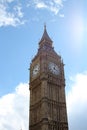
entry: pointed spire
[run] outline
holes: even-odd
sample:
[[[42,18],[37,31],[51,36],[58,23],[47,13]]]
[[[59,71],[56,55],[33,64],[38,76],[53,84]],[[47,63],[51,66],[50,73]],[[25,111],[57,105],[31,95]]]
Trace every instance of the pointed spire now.
[[[46,23],[44,23],[44,32],[46,29]]]
[[[39,43],[40,43],[44,40],[48,41],[48,42],[52,43],[52,41],[47,32],[46,28],[46,24],[44,24],[44,32],[41,39]]]

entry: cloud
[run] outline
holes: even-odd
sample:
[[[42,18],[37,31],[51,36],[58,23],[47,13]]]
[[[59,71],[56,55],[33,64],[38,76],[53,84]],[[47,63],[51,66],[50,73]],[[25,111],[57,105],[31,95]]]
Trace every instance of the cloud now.
[[[28,20],[34,19],[34,16],[32,16],[32,18],[29,17],[27,13],[28,12],[27,9],[31,9],[30,10],[31,13],[32,9],[43,10],[41,9],[45,10],[44,9],[49,11],[50,12],[51,12],[56,15],[60,12],[59,11],[63,8],[63,0],[49,0],[51,1],[47,0],[46,1],[44,0],[33,0],[31,1],[27,0],[23,1],[13,0],[0,0],[0,27],[5,26],[13,26],[15,27],[19,25],[25,24],[27,20],[25,19],[30,19]],[[61,18],[63,16],[62,14]]]
[[[64,14],[60,14],[58,15],[62,18],[64,18]]]
[[[49,0],[51,1],[47,0],[45,1],[43,0],[31,0],[33,1],[29,3],[29,6],[32,6],[36,8],[37,9],[46,9],[52,12],[56,15],[57,15],[59,11],[63,6],[63,0]]]
[[[87,111],[86,113],[87,109],[87,72],[81,74],[80,73],[73,77],[72,78],[72,82],[73,82],[71,86],[69,93],[68,91],[67,100],[68,116],[69,120],[69,124],[70,130],[87,130],[87,122],[86,124],[87,118]]]
[[[21,25],[19,24],[24,24],[25,21],[21,18],[23,18],[23,15],[21,3],[17,3],[17,0],[1,0],[0,3],[0,27],[5,26],[9,26],[9,25],[14,26]]]
[[[47,5],[43,2],[38,2],[40,3],[36,3],[36,8],[47,8]]]
[[[24,130],[28,129],[29,121],[29,89],[28,84],[24,83],[20,83],[15,89],[16,90],[12,93],[7,94],[0,98],[0,130],[17,130],[22,128]],[[71,87],[67,95],[67,104],[68,118],[69,126],[70,130],[87,130],[87,122],[86,124],[87,116],[87,112],[86,114],[87,108],[87,72],[83,73],[81,73],[74,75],[76,76],[71,77],[72,82],[70,86],[72,86]]]
[[[0,130],[20,130],[22,128],[23,130],[27,130],[28,129],[29,119],[28,121],[29,115],[29,89],[28,84],[24,83],[21,83],[16,87],[15,92],[7,94],[0,98]]]

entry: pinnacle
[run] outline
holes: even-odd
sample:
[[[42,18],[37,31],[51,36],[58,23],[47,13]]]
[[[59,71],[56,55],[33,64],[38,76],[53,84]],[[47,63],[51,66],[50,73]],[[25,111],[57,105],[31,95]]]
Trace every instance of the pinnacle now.
[[[40,43],[44,40],[45,40],[52,43],[52,41],[47,32],[46,28],[46,24],[44,24],[44,32],[41,39],[39,43]]]

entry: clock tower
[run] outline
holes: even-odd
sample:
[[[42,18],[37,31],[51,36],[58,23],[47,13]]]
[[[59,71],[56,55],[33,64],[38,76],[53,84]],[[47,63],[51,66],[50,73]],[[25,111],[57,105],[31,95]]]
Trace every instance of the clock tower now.
[[[45,25],[44,27],[44,32],[40,41],[39,42],[39,47],[38,51],[36,55],[32,60],[30,66],[30,89],[30,113],[29,126],[29,130],[68,130],[67,112],[66,107],[65,88],[64,66],[64,65],[60,55],[56,53],[53,47],[52,41],[47,32],[46,27]]]

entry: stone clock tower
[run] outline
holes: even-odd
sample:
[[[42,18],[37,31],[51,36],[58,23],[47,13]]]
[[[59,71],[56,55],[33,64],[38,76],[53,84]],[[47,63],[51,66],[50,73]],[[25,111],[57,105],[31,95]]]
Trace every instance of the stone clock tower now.
[[[46,26],[44,26],[44,32],[42,37],[39,43],[39,47],[38,51],[36,55],[32,60],[30,67],[30,113],[29,126],[29,130],[68,130],[68,126],[67,115],[66,107],[65,90],[65,84],[64,69],[64,65],[60,55],[58,55],[55,51],[53,47],[51,38],[49,36],[46,30]]]

